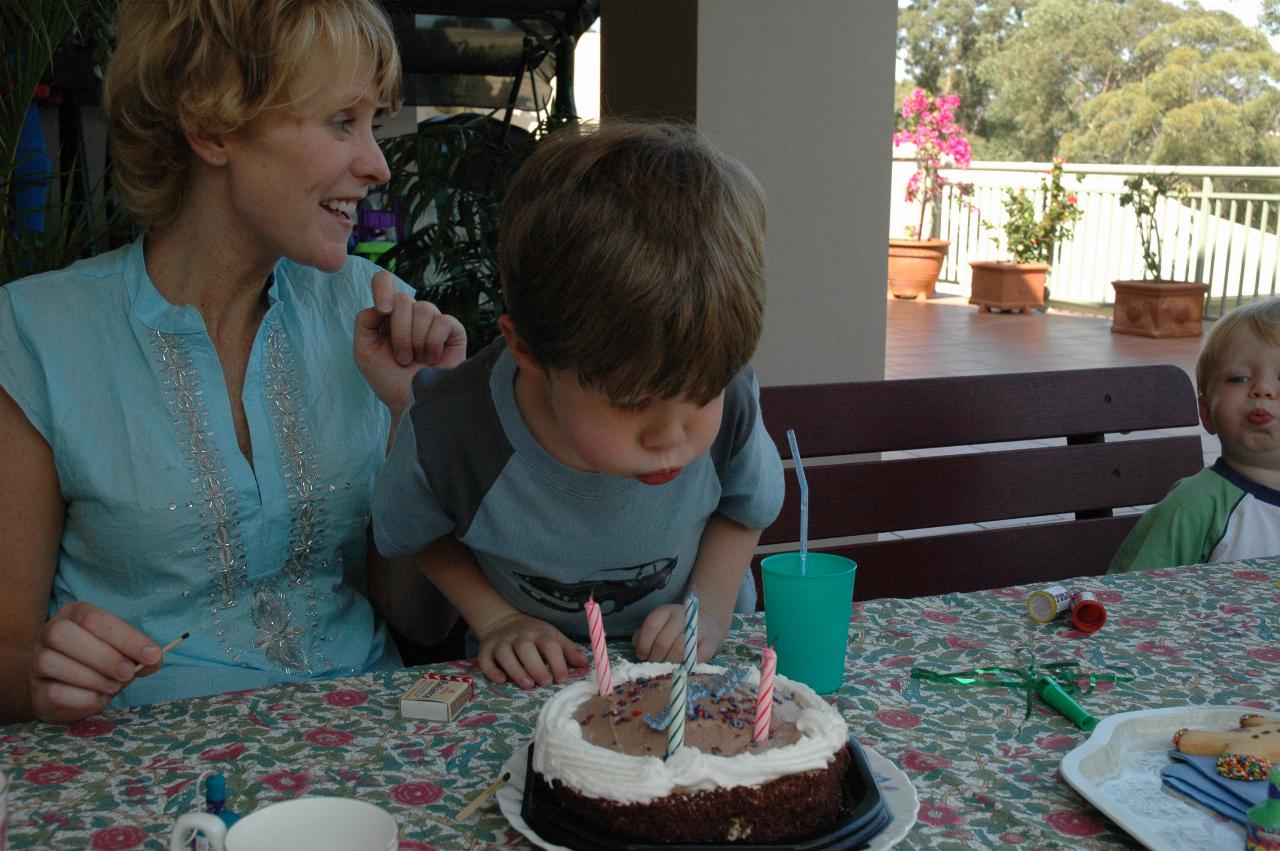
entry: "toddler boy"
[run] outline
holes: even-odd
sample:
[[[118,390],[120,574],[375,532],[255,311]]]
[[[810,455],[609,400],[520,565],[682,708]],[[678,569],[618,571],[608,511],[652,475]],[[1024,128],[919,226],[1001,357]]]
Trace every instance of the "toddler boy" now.
[[[454,370],[422,370],[414,381],[414,405],[402,420],[373,500],[376,544],[384,556],[411,556],[465,618],[474,637],[468,641],[487,677],[527,687],[565,680],[568,666],[588,662],[574,639],[586,639],[585,602],[594,596],[612,636],[631,635],[640,659],[677,660],[682,655],[683,599],[693,589],[700,601],[699,660],[713,657],[726,635],[734,611],[754,608],[754,591],[746,572],[760,533],[776,516],[784,494],[780,459],[760,420],[757,383],[748,362],[760,336],[765,298],[764,257],[765,204],[760,186],[743,166],[712,148],[693,130],[663,125],[615,124],[591,132],[573,128],[541,142],[507,190],[500,231],[500,264],[506,313],[498,319],[502,338]]]
[[[1197,361],[1196,372],[1200,418],[1205,430],[1220,437],[1222,457],[1213,465],[1177,483],[1167,496],[1141,518],[1112,562],[1109,573],[1231,560],[1280,554],[1280,299],[1269,299],[1234,309],[1215,324]]]

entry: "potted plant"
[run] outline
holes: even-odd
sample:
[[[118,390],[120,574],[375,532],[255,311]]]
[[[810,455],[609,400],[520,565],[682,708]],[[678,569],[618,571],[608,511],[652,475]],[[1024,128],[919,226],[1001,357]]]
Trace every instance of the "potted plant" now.
[[[1007,216],[1003,226],[1005,248],[1012,261],[970,261],[972,272],[970,303],[978,305],[983,313],[993,309],[1020,310],[1025,314],[1044,307],[1046,298],[1046,279],[1056,246],[1071,238],[1074,226],[1082,215],[1076,195],[1066,190],[1062,183],[1064,158],[1054,157],[1046,179],[1042,177],[1038,202],[1023,188],[1006,190],[1003,206]],[[995,228],[990,222],[982,221],[982,228]],[[998,245],[999,237],[992,237]]]
[[[1204,301],[1209,285],[1197,282],[1176,282],[1163,279],[1162,244],[1157,213],[1158,200],[1171,194],[1181,196],[1186,190],[1169,175],[1142,174],[1125,180],[1126,191],[1118,198],[1122,207],[1132,207],[1137,219],[1144,263],[1144,279],[1112,281],[1115,294],[1112,332],[1159,338],[1200,336],[1203,330]]]
[[[964,131],[954,120],[954,111],[961,101],[957,95],[931,96],[918,87],[902,102],[903,129],[893,135],[894,147],[909,143],[914,145],[915,170],[906,186],[905,197],[907,202],[920,205],[917,225],[907,227],[908,239],[889,239],[888,287],[893,296],[907,298],[928,297],[933,291],[949,246],[949,240],[924,238],[927,213],[942,195],[943,188],[950,183],[940,172],[944,167],[967,168],[971,160],[971,150]],[[964,199],[972,193],[972,184],[954,183],[955,188]],[[933,220],[930,227],[936,231],[938,222]]]
[[[459,319],[467,330],[469,353],[477,351],[498,335],[497,320],[503,306],[498,265],[499,209],[508,184],[541,137],[565,122],[551,117],[532,134],[487,115],[466,113],[445,119],[421,123],[417,132],[386,139],[382,146],[391,174],[384,193],[400,204],[410,233],[376,260],[415,287],[418,297],[430,300]]]

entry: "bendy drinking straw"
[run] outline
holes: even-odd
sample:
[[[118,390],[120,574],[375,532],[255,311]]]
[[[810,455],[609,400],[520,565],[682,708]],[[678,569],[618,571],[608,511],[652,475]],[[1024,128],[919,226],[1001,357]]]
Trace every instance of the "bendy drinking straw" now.
[[[808,539],[808,515],[809,501],[807,484],[794,430],[788,428],[786,435],[792,456],[800,493],[800,574],[805,574]]]

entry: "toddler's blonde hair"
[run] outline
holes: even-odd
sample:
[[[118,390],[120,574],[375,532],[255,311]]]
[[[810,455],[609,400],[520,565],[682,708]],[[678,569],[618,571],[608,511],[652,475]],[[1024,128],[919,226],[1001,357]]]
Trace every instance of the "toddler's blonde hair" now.
[[[1195,376],[1198,394],[1207,397],[1209,387],[1215,373],[1219,369],[1229,350],[1241,333],[1247,332],[1269,345],[1280,346],[1280,298],[1271,298],[1236,307],[1216,322],[1210,331],[1195,366]]]

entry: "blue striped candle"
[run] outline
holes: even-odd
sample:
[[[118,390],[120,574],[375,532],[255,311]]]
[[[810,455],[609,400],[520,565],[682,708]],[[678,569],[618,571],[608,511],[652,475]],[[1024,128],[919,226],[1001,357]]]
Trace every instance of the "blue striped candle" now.
[[[688,674],[692,674],[697,660],[697,646],[698,642],[697,627],[699,604],[695,595],[691,592],[685,600],[684,626],[683,666]]]
[[[676,666],[673,673],[670,700],[668,706],[669,723],[667,729],[667,759],[675,754],[684,744],[685,723],[687,699],[688,674],[682,666]]]

